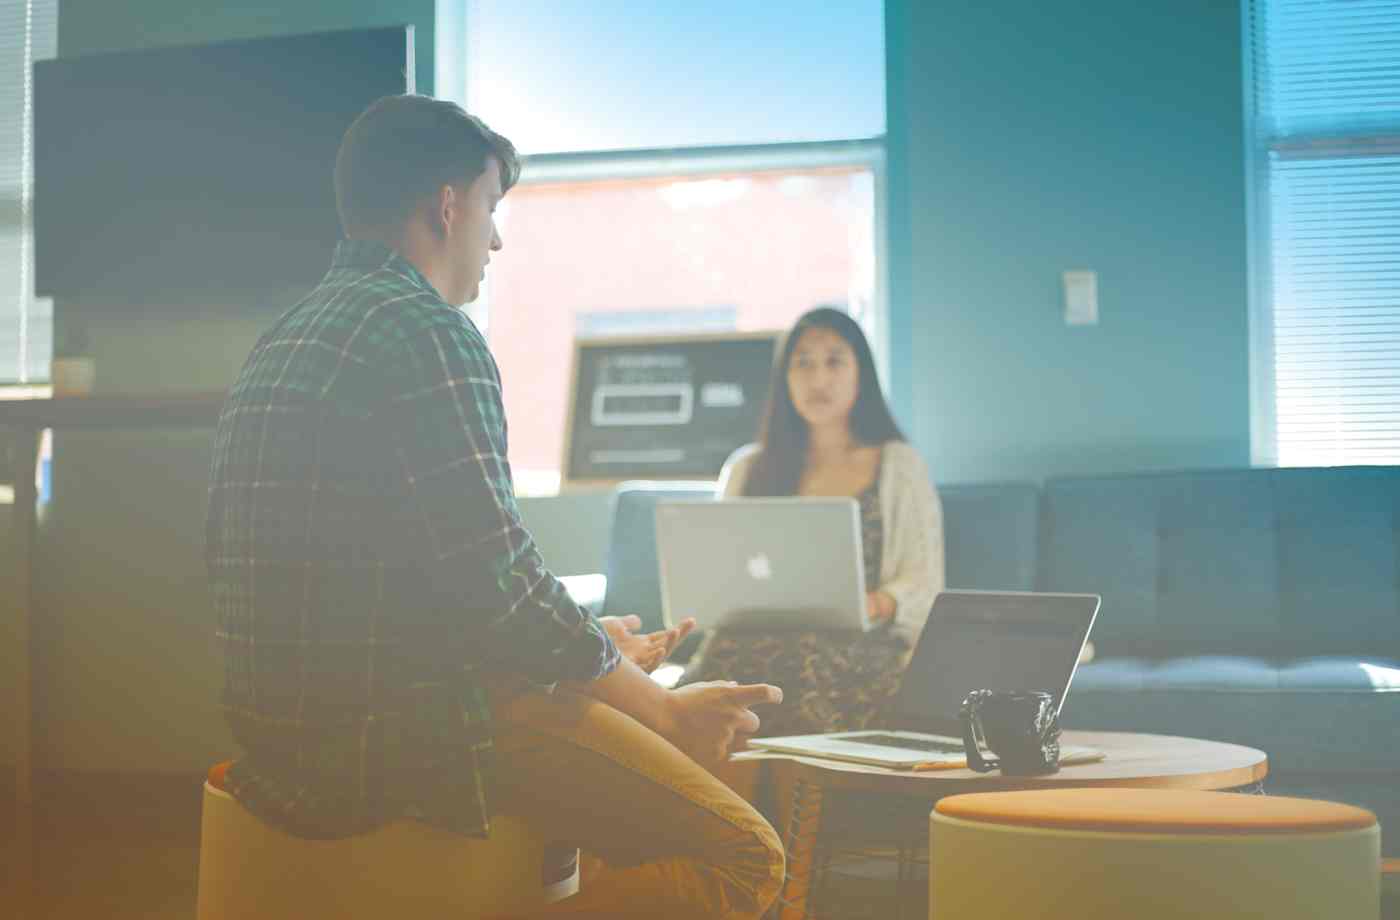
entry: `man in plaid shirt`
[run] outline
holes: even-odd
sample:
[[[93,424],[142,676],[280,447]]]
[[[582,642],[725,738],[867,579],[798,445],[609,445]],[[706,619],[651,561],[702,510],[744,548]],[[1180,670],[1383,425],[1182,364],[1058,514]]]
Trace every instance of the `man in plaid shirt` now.
[[[347,131],[334,169],[337,201],[345,236],[322,283],[262,335],[233,386],[217,426],[205,550],[225,662],[224,710],[244,754],[227,775],[230,792],[260,817],[302,837],[344,837],[405,817],[484,837],[493,814],[521,814],[553,839],[596,853],[601,865],[577,895],[552,907],[549,914],[584,916],[757,917],[775,896],[783,868],[781,845],[764,819],[706,770],[759,723],[749,706],[782,698],[776,687],[704,684],[666,691],[634,662],[653,665],[680,635],[632,636],[625,623],[602,623],[574,602],[547,568],[519,517],[509,468],[499,372],[483,336],[458,307],[475,298],[491,253],[502,248],[492,212],[519,174],[511,144],[450,102],[398,95],[375,102]]]

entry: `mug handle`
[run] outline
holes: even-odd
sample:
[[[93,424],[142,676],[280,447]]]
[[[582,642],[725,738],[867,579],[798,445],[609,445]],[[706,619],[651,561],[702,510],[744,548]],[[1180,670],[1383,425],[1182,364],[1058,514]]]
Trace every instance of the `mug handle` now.
[[[999,769],[1000,763],[998,758],[984,755],[982,751],[986,743],[980,720],[979,713],[981,702],[992,693],[987,690],[977,690],[969,694],[964,700],[960,709],[960,719],[962,723],[964,746],[969,768],[976,772],[983,773]]]

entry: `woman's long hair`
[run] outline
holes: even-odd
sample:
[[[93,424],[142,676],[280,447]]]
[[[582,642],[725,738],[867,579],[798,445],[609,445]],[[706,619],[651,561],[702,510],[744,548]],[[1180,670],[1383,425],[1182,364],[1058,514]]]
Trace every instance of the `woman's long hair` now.
[[[749,496],[783,496],[795,494],[805,468],[809,436],[808,425],[796,410],[787,381],[788,370],[796,344],[808,329],[825,328],[837,334],[851,347],[858,365],[858,395],[848,418],[852,435],[862,445],[880,445],[890,441],[905,441],[904,436],[894,420],[880,387],[872,353],[866,338],[859,326],[846,312],[830,307],[817,307],[802,315],[785,337],[778,359],[774,364],[768,399],[759,433],[761,452],[756,458],[744,485],[743,494]]]

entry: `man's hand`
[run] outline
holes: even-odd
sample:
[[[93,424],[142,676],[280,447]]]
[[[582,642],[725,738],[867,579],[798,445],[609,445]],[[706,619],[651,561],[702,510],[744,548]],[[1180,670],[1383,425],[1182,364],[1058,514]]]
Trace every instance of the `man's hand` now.
[[[635,663],[644,671],[649,673],[656,669],[694,628],[695,622],[693,618],[687,618],[673,628],[642,635],[634,631],[642,627],[639,616],[629,615],[622,617],[602,617],[598,618],[622,655]]]
[[[780,703],[783,695],[780,688],[765,684],[740,685],[729,681],[715,681],[688,685],[670,692],[668,699],[669,724],[664,727],[661,734],[702,765],[708,766],[723,763],[737,744],[756,732],[760,724],[759,717],[749,709],[754,705]]]

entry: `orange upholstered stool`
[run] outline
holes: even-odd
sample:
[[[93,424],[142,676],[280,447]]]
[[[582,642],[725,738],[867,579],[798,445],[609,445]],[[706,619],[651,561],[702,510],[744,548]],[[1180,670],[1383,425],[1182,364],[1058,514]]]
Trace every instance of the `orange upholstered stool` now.
[[[322,917],[368,920],[396,917],[494,918],[522,915],[578,891],[577,852],[571,849],[564,860],[521,820],[504,817],[493,819],[490,840],[469,838],[413,821],[398,821],[364,835],[334,840],[309,840],[293,837],[258,820],[223,789],[227,763],[212,768],[204,787],[198,890],[197,920],[286,920]]]
[[[1379,829],[1374,815],[1362,809],[1323,801],[1199,791],[1128,789],[1064,789],[952,796],[939,801],[931,817],[930,864],[930,916],[934,918],[1030,917],[1080,920],[1257,917],[1273,920],[1374,920],[1379,910]]]

